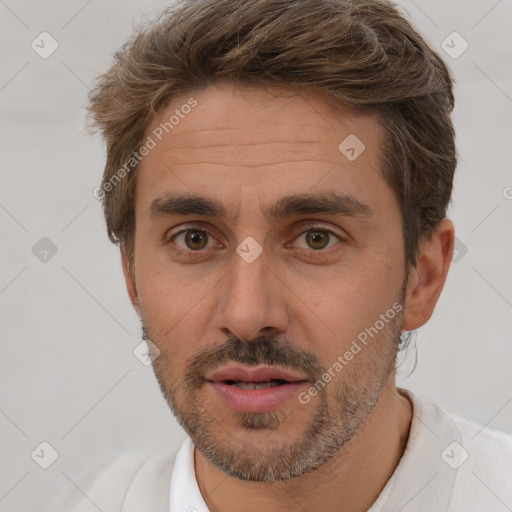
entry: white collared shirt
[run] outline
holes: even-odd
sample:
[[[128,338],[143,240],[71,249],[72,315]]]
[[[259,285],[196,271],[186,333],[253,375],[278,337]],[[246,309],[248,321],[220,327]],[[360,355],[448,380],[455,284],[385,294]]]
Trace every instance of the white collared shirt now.
[[[393,474],[368,512],[510,512],[512,508],[512,435],[482,427],[477,424],[451,414],[443,408],[424,399],[415,393],[402,389],[412,400],[414,411],[406,448]],[[88,512],[99,508],[104,512],[209,512],[198,486],[194,466],[194,446],[188,435],[175,455],[157,455],[134,452],[120,456],[79,486],[85,494],[80,493],[79,499],[59,507],[47,508],[48,512]]]

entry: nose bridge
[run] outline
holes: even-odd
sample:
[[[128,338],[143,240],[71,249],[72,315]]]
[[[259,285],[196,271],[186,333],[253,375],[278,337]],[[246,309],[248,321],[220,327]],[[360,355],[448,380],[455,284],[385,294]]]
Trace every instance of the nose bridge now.
[[[267,301],[264,286],[266,279],[268,260],[263,248],[264,244],[265,228],[258,222],[261,205],[259,195],[254,184],[247,184],[252,180],[246,177],[240,191],[240,205],[243,205],[237,218],[239,242],[232,257],[232,272],[228,279],[229,287],[227,299],[231,301],[236,313],[244,316],[238,309],[242,310],[252,302],[257,306],[260,313],[265,307]]]
[[[266,219],[262,215],[263,199],[265,195],[259,188],[254,173],[247,173],[244,177],[240,190],[239,205],[236,216],[236,224],[237,244],[230,256],[230,264],[231,270],[226,277],[217,297],[217,309],[215,317],[216,328],[227,334],[231,333],[244,340],[252,339],[260,335],[262,330],[272,328],[282,332],[286,327],[287,319],[286,308],[279,296],[279,288],[275,281],[275,277],[271,269],[270,253],[265,249],[267,232],[269,227]]]
[[[216,323],[218,328],[224,331],[228,330],[241,339],[251,339],[259,335],[262,329],[269,328],[283,329],[285,319],[283,310],[276,295],[276,289],[272,282],[273,274],[270,269],[267,256],[255,239],[246,239],[240,243],[232,257],[231,269],[219,292]]]
[[[233,301],[232,306],[237,309],[243,309],[243,307],[253,305],[261,312],[266,306],[268,299],[269,287],[267,282],[268,266],[268,260],[261,246],[251,236],[242,241],[236,249],[236,255],[233,255],[233,260],[230,278],[228,279],[229,285],[228,297]]]

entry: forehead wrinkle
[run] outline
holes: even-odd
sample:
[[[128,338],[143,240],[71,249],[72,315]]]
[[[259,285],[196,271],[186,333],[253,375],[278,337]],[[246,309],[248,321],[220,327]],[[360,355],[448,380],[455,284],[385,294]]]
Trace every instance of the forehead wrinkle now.
[[[165,152],[180,149],[199,149],[206,148],[225,147],[232,148],[230,147],[251,146],[260,146],[272,144],[302,144],[300,145],[309,144],[315,144],[319,145],[330,144],[326,142],[322,142],[318,140],[313,141],[307,140],[306,141],[294,140],[283,141],[279,140],[273,140],[268,142],[258,142],[236,143],[230,143],[212,144],[206,145],[202,144],[195,146],[178,146],[174,145],[171,147],[165,150]]]
[[[263,167],[272,166],[276,166],[281,164],[298,163],[306,163],[310,162],[319,163],[325,163],[333,165],[339,165],[339,162],[329,161],[330,160],[300,159],[295,160],[279,160],[281,161],[265,164],[260,164],[258,163],[253,165],[249,164],[229,164],[224,162],[218,163],[213,162],[209,161],[178,162],[173,164],[173,167],[176,167],[180,165],[194,165],[198,164],[219,166],[217,165],[228,167],[235,167],[240,169],[249,168],[253,169]]]
[[[249,130],[253,140],[256,136],[256,131],[252,128],[256,125],[260,128],[265,125],[272,129],[281,132],[274,135],[289,135],[291,138],[285,141],[271,140],[271,142],[301,142],[306,143],[312,140],[320,142],[323,139],[317,136],[319,130],[325,130],[325,122],[322,118],[318,119],[312,118],[305,122],[298,123],[291,121],[282,120],[281,122],[271,119],[266,120],[262,117],[260,123],[256,123],[254,115],[247,115],[251,123],[249,127],[247,121],[241,122],[236,122],[240,119],[229,120],[225,126],[205,126],[205,119],[192,119],[186,120],[175,128],[172,133],[172,140],[196,137],[212,139],[216,134],[222,135],[231,132],[238,136],[244,129]],[[334,137],[339,138],[338,130],[332,130],[334,133]],[[264,133],[259,136],[268,140],[268,134]],[[350,130],[342,123],[348,133]],[[158,118],[154,123],[156,125],[159,120]]]
[[[284,144],[280,142],[236,144],[212,144],[205,146],[176,146],[161,148],[159,154],[153,154],[148,158],[156,165],[166,162],[170,165],[191,164],[224,165],[252,168],[283,164],[287,162],[292,164],[313,162],[323,164],[338,165],[344,163],[336,143],[309,141],[302,143],[295,143]]]

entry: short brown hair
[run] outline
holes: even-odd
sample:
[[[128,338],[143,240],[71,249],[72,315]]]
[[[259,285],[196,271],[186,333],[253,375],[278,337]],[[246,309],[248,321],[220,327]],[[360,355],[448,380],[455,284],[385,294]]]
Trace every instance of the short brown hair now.
[[[396,194],[402,213],[406,265],[415,265],[421,236],[430,237],[435,227],[445,216],[450,201],[456,160],[453,128],[450,117],[454,102],[450,72],[440,57],[428,45],[393,4],[377,0],[182,0],[164,12],[159,19],[141,28],[115,55],[112,67],[99,78],[89,97],[92,127],[100,130],[107,144],[107,159],[101,186],[107,184],[141,146],[145,132],[155,114],[159,112],[177,95],[204,89],[214,83],[227,80],[239,85],[291,87],[300,90],[315,90],[334,106],[341,104],[358,109],[369,109],[378,113],[386,137],[382,150],[382,170],[384,177]],[[102,198],[109,239],[126,250],[132,271],[134,259],[136,165],[131,174],[108,188]]]

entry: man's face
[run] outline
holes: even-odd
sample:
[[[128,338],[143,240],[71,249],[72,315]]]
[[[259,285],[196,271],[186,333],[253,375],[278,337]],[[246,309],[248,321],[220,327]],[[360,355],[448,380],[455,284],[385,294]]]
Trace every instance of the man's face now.
[[[384,386],[393,378],[396,348],[401,328],[405,278],[401,214],[395,194],[382,177],[380,155],[384,132],[375,115],[332,109],[315,94],[298,95],[287,90],[266,91],[244,88],[234,92],[231,85],[218,85],[175,100],[154,119],[147,132],[157,143],[137,169],[135,263],[138,309],[149,339],[161,350],[152,366],[169,405],[201,454],[229,475],[245,480],[266,481],[290,478],[309,472],[330,458],[352,437],[378,401]],[[268,365],[284,369],[308,381],[293,385],[286,399],[276,400],[277,387],[263,390],[243,390],[230,386],[231,391],[246,398],[246,405],[227,404],[219,391],[225,384],[208,382],[205,377],[225,365],[253,369]],[[183,195],[200,196],[220,204],[226,215],[214,215],[196,202],[180,203],[196,210],[178,211],[166,199]],[[300,198],[286,205],[289,197],[306,195],[322,199],[341,198],[337,213]],[[179,120],[159,142],[153,131],[179,109]],[[198,102],[193,109],[180,109],[192,95]],[[256,405],[256,393],[275,401]],[[355,143],[354,135],[366,146],[363,152]]]

